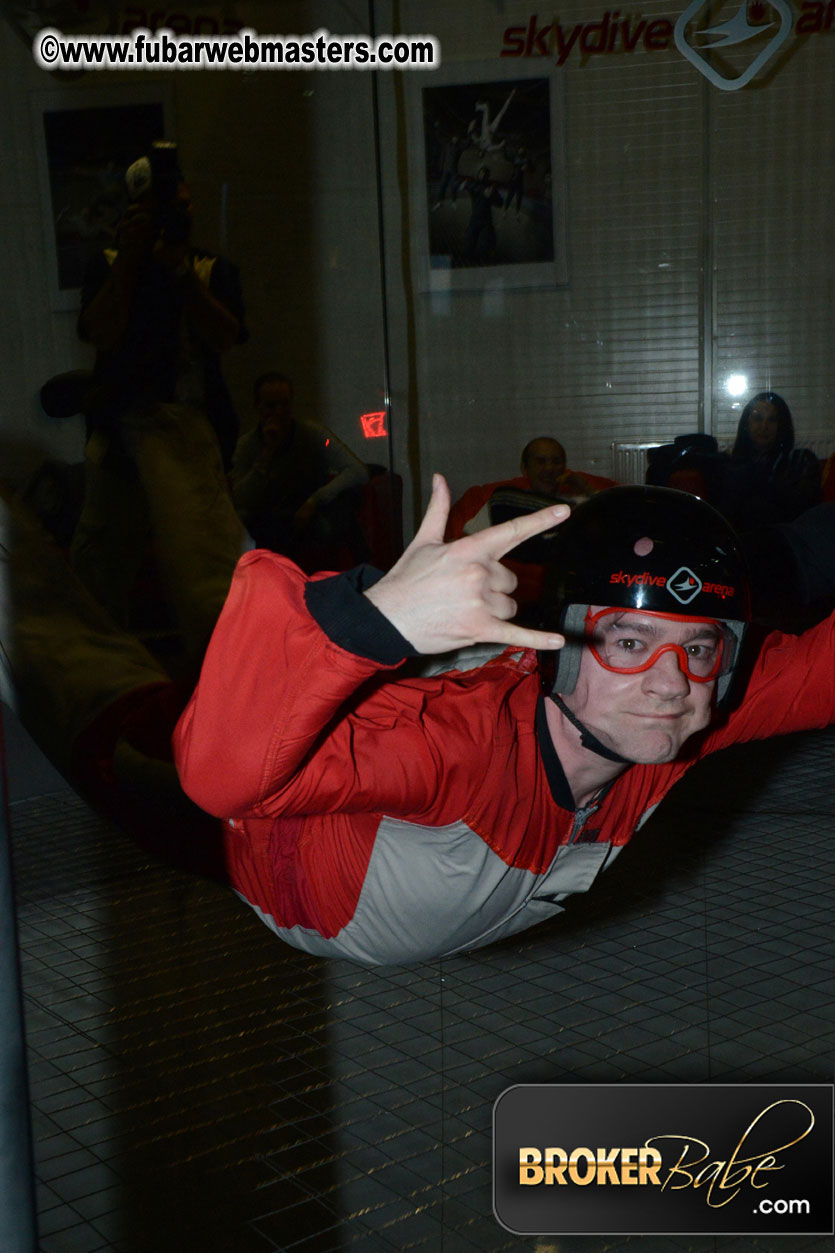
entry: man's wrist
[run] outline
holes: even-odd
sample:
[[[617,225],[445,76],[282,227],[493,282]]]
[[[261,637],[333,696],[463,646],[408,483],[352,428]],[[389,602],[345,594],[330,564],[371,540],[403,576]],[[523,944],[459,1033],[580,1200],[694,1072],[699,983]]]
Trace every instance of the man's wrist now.
[[[382,573],[367,565],[362,565],[348,572],[328,578],[314,580],[307,584],[305,598],[308,610],[319,626],[336,645],[358,656],[386,665],[397,665],[407,657],[418,655],[410,643],[364,593],[382,577]]]

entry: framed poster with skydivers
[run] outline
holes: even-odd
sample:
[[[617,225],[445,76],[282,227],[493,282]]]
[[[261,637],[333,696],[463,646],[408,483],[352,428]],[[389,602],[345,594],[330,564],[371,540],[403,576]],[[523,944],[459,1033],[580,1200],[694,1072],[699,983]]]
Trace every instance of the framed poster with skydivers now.
[[[564,130],[561,73],[538,65],[526,74],[518,64],[499,61],[446,66],[429,78],[423,75],[415,86],[410,120],[412,128],[412,202],[419,286],[424,290],[478,290],[490,287],[516,288],[566,285],[568,280],[565,238]]]

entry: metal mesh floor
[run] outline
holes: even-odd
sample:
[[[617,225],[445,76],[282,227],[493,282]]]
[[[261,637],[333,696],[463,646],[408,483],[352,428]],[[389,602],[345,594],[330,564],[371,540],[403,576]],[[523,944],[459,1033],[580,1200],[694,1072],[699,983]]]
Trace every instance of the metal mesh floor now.
[[[18,801],[12,808],[43,1253],[234,1253],[357,1249],[504,1250],[599,1253],[604,1250],[833,1250],[830,1239],[662,1238],[518,1238],[501,1229],[491,1213],[490,1131],[493,1100],[516,1082],[832,1081],[835,1034],[832,844],[835,730],[735,749],[706,763],[676,790],[588,898],[575,900],[564,918],[476,955],[379,973],[309,958],[281,945],[229,892],[152,863],[68,791]]]

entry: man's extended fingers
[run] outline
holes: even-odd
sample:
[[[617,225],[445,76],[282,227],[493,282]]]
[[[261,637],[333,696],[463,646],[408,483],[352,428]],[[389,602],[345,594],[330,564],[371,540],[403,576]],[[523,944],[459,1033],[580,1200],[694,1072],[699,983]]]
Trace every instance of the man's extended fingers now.
[[[565,639],[562,635],[521,627],[509,622],[505,624],[497,623],[495,631],[490,637],[491,642],[496,642],[507,646],[549,651],[562,648],[565,643]]]
[[[448,517],[451,501],[449,489],[444,476],[436,473],[433,476],[431,497],[422,521],[413,542],[418,543],[442,543]]]
[[[551,529],[566,520],[570,513],[570,508],[566,505],[550,506],[530,514],[519,516],[479,533],[473,537],[483,540],[486,552],[498,559],[522,542],[536,535]]]

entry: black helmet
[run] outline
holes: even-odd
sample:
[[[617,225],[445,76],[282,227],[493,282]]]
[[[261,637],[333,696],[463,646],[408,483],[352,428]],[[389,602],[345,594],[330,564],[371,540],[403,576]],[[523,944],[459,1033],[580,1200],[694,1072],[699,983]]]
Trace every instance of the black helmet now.
[[[541,626],[565,633],[566,646],[556,654],[557,677],[547,688],[567,695],[574,690],[582,657],[586,615],[590,605],[660,612],[688,618],[711,618],[724,624],[727,646],[717,684],[717,702],[727,697],[750,614],[748,575],[740,544],[730,524],[712,506],[690,494],[666,488],[627,486],[605,490],[576,508],[569,519],[553,532],[541,609]]]

